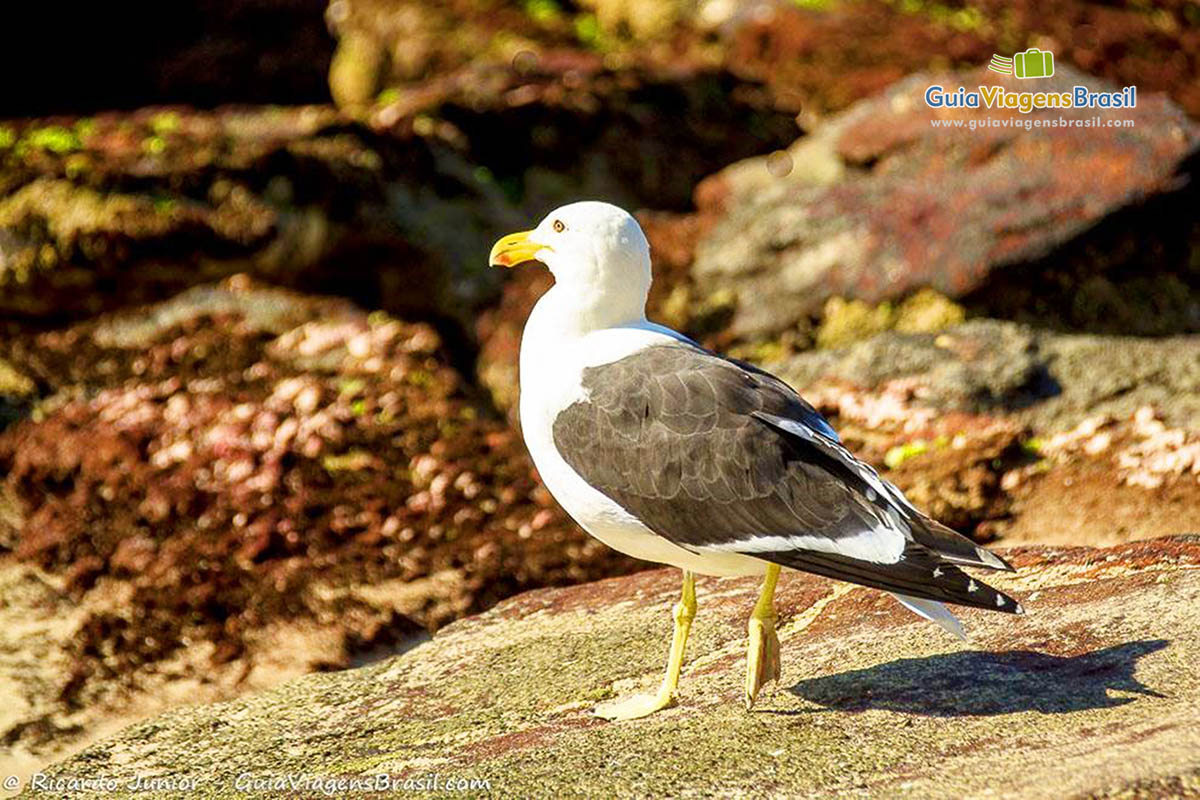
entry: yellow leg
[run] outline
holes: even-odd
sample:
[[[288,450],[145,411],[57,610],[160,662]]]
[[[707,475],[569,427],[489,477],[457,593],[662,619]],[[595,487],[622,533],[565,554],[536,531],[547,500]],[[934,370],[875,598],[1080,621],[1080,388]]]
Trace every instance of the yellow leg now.
[[[595,708],[594,713],[601,717],[612,720],[634,719],[647,716],[657,711],[673,705],[691,625],[696,613],[695,579],[693,573],[684,570],[681,599],[673,608],[674,630],[667,666],[660,689],[656,695],[643,694],[601,704]]]
[[[767,569],[760,594],[749,621],[749,639],[745,693],[745,701],[747,709],[751,708],[761,687],[767,683],[778,679],[780,675],[780,647],[775,627],[776,617],[774,605],[774,594],[780,570],[779,565],[769,564]]]

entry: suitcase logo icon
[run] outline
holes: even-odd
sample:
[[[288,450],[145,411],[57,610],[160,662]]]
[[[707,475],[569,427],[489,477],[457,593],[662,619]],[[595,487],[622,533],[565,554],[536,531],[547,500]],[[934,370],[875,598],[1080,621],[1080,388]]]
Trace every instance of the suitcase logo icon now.
[[[1041,50],[1037,48],[1030,48],[1025,51],[1016,54],[1010,58],[994,54],[989,65],[990,70],[1001,74],[1012,75],[1019,79],[1043,78],[1054,76],[1054,57],[1052,52]]]

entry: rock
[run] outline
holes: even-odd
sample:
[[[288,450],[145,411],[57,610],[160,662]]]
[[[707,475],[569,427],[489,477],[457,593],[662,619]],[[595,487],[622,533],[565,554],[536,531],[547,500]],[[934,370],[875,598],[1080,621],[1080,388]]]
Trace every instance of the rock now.
[[[829,418],[851,450],[878,468],[921,508],[979,541],[1101,545],[1159,536],[1177,531],[1179,520],[1200,516],[1200,423],[1195,406],[1200,347],[1196,337],[1151,340],[1035,332],[1012,323],[977,319],[937,335],[884,334],[844,350],[806,353],[772,365]]]
[[[1160,339],[1043,333],[1038,336],[1040,352],[1050,379],[1057,387],[1044,402],[1031,407],[1026,414],[1031,421],[1045,428],[1064,428],[1074,424],[1086,415],[1102,414],[1126,418],[1145,405],[1155,407],[1169,424],[1200,432],[1200,336],[1183,336]]]
[[[1015,91],[1020,81],[977,72],[915,75],[831,118],[810,143],[802,138],[786,157],[796,167],[773,176],[769,158],[731,167],[705,190],[724,213],[697,245],[692,273],[698,303],[718,293],[733,293],[731,336],[760,341],[809,324],[831,296],[875,302],[900,299],[928,286],[980,313],[987,312],[1067,327],[1149,334],[1200,330],[1194,264],[1196,182],[1190,178],[1200,127],[1162,95],[1139,93],[1137,108],[1111,114],[1136,121],[1133,131],[1101,127],[1068,129],[993,127],[959,130],[933,127],[930,120],[1023,117],[1016,112],[930,109],[923,98],[931,83],[954,88],[1000,83]],[[1064,66],[1040,90],[1067,90],[1077,84],[1097,89],[1113,89]],[[1091,118],[1095,111],[1051,109],[1028,117]]]
[[[415,83],[446,75],[475,61],[499,67],[508,66],[518,52],[530,52],[549,46],[563,46],[573,42],[562,19],[538,19],[515,4],[502,3],[486,7],[471,0],[458,0],[436,4],[397,0],[331,0],[324,15],[339,44],[331,65],[330,80],[335,99],[357,105],[371,105],[380,88]]]
[[[17,319],[76,318],[131,304],[159,300],[198,283],[246,271],[275,283],[358,298],[409,318],[455,320],[465,327],[475,308],[498,290],[498,279],[478,255],[519,219],[496,186],[475,180],[459,156],[435,137],[405,136],[381,137],[338,117],[330,107],[301,108],[196,112],[179,109],[155,109],[47,124],[36,119],[11,128],[14,145],[0,153],[0,313]]]
[[[341,47],[364,54],[334,63],[333,72],[354,71],[358,76],[336,75],[333,83],[394,86],[424,81],[469,65],[490,67],[555,54],[589,55],[612,64],[638,64],[669,68],[687,64],[715,65],[742,78],[765,83],[791,107],[813,120],[876,93],[906,75],[956,64],[984,64],[991,55],[1036,46],[1057,50],[1059,63],[1070,60],[1087,71],[1123,85],[1136,84],[1145,91],[1165,91],[1194,115],[1200,110],[1200,97],[1193,85],[1198,46],[1188,34],[1192,20],[1178,7],[1164,8],[1156,18],[1132,8],[1101,8],[1083,0],[1062,3],[1049,20],[1034,2],[975,5],[968,8],[902,7],[877,3],[796,4],[774,0],[734,3],[723,0],[588,0],[578,3],[481,4],[470,0],[426,4],[402,0],[332,0],[325,16]]]
[[[689,51],[651,52],[639,47],[596,48],[583,41],[566,12],[553,2],[522,9],[504,3],[484,10],[471,0],[434,4],[394,0],[334,0],[328,13],[340,40],[330,79],[336,99],[379,131],[429,130],[440,132],[460,144],[481,179],[495,182],[531,216],[539,216],[557,205],[583,198],[605,199],[628,208],[687,209],[696,181],[735,160],[770,152],[795,138],[795,107],[765,88],[763,79],[739,78],[710,58]]]
[[[656,687],[666,647],[679,572],[667,569],[584,586],[527,593],[453,625],[400,656],[352,671],[311,676],[230,703],[181,709],[130,728],[46,770],[47,778],[162,776],[194,778],[204,797],[231,793],[236,782],[295,776],[330,779],[386,775],[399,782],[439,777],[483,781],[499,796],[828,796],[860,793],[920,797],[1190,796],[1200,790],[1200,686],[1190,665],[1200,658],[1194,607],[1200,600],[1200,538],[1183,536],[1112,548],[1027,548],[1006,553],[1020,571],[995,580],[1026,603],[1024,618],[964,609],[972,643],[959,643],[878,592],[860,589],[834,596],[829,581],[799,574],[784,575],[779,592],[783,682],[749,713],[740,704],[746,620],[757,591],[753,579],[703,580],[677,707],[644,720],[609,724],[590,715],[598,698]],[[361,786],[337,794],[368,796]],[[255,795],[267,796],[270,783],[259,783]]]
[[[517,59],[516,64],[471,64],[428,81],[394,87],[384,93],[368,117],[371,124],[383,130],[430,129],[458,142],[470,163],[484,168],[478,175],[501,186],[529,215],[539,217],[555,206],[583,198],[604,199],[630,209],[645,208],[682,210],[690,207],[693,188],[700,179],[736,159],[771,152],[795,138],[794,112],[757,82],[741,80],[708,66],[689,63],[611,68],[593,52],[564,51]]]
[[[984,62],[992,52],[983,38],[898,9],[861,3],[832,6],[819,12],[803,11],[783,2],[726,3],[721,0],[589,0],[576,4],[502,4],[483,7],[469,0],[431,4],[397,0],[333,0],[326,16],[340,43],[330,79],[336,85],[403,87],[442,77],[464,67],[495,69],[566,56],[576,63],[602,62],[622,69],[631,66],[673,70],[701,65],[717,68],[750,81],[769,83],[796,113],[802,105],[820,113],[874,93],[905,74],[927,68],[944,54],[957,61]],[[863,55],[837,44],[852,37],[863,45]]]
[[[0,567],[36,567],[43,580],[23,571],[17,585],[48,583],[55,607],[49,673],[0,672],[0,704],[30,711],[0,730],[9,746],[46,755],[92,734],[105,715],[129,715],[166,683],[182,686],[209,676],[209,691],[222,696],[314,669],[342,667],[527,588],[583,581],[638,569],[637,562],[608,550],[570,523],[538,482],[520,439],[475,399],[433,327],[360,310],[348,302],[264,288],[239,275],[219,285],[198,286],[163,303],[0,342],[0,356],[43,388],[30,415],[0,432]],[[47,602],[35,600],[0,603],[0,628],[44,615]]]
[[[937,334],[884,333],[841,350],[805,352],[765,366],[802,391],[812,391],[824,383],[841,383],[869,390],[883,390],[892,381],[902,381],[911,387],[917,404],[944,410],[1007,412],[1042,434],[1063,430],[1099,413],[1125,418],[1147,404],[1158,409],[1169,424],[1200,431],[1200,336],[1182,336],[1157,339],[1038,331],[1019,324],[993,320],[973,320]]]
[[[559,204],[585,196],[606,197],[627,206],[684,207],[696,180],[732,159],[769,151],[794,137],[792,115],[776,109],[760,87],[694,68],[675,74],[607,70],[595,58],[587,69],[549,61],[523,72],[513,68],[457,73],[399,92],[369,115],[370,128],[349,121],[328,107],[218,110],[153,109],[81,119],[29,120],[0,129],[0,313],[28,322],[50,315],[76,319],[131,304],[158,301],[189,286],[243,272],[289,287],[346,296],[412,319],[432,320],[469,359],[476,313],[498,293],[501,277],[482,258],[496,238]],[[678,126],[674,113],[695,118],[693,125]]]
[[[737,3],[738,13],[721,28],[727,45],[725,62],[735,73],[764,80],[777,92],[793,98],[807,123],[841,110],[856,101],[877,94],[905,75],[944,67],[944,63],[985,63],[995,49],[988,39],[987,23],[975,16],[979,8],[963,9],[967,24],[948,24],[923,10],[915,12],[894,5],[871,3],[808,4],[802,7],[786,2]]]
[[[1087,418],[1072,429],[1025,443],[1040,459],[1005,474],[1000,482],[1008,503],[1008,517],[986,525],[987,532],[1009,543],[1021,542],[1106,544],[1156,536],[1178,530],[1180,520],[1195,518],[1200,512],[1200,431],[1171,428],[1160,419],[1149,405],[1125,419],[1102,415]],[[1098,530],[1095,520],[1103,519],[1107,523]]]
[[[803,393],[821,382],[839,382],[869,390],[883,389],[890,381],[905,379],[916,384],[915,399],[935,408],[983,412],[1004,405],[1015,406],[1037,396],[1038,391],[1049,391],[1038,384],[1044,363],[1038,360],[1035,332],[1017,324],[990,320],[973,320],[938,334],[911,334],[889,331],[840,349],[808,351],[766,366]]]
[[[1007,55],[1032,47],[1052,50],[1060,67],[1065,62],[1111,83],[1140,86],[1139,91],[1167,93],[1193,117],[1200,116],[1200,92],[1194,79],[1200,58],[1200,45],[1192,34],[1193,19],[1178,5],[1156,18],[1132,7],[1100,5],[1084,0],[1069,0],[1056,6],[1052,15],[1034,0],[988,2],[953,8],[862,3],[809,4],[801,9],[786,3],[745,3],[745,24],[735,29],[728,57],[734,68],[751,75],[764,75],[773,84],[801,93],[805,107],[823,114],[880,91],[893,81],[914,72],[945,68],[945,64],[985,64],[993,53]]]
[[[0,431],[8,424],[22,416],[37,393],[37,387],[33,380],[0,357]]]

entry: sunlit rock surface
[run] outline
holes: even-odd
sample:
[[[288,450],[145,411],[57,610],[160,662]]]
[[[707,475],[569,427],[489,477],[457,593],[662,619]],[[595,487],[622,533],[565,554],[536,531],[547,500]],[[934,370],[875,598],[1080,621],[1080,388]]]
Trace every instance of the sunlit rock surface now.
[[[655,686],[663,663],[679,573],[668,569],[572,588],[530,592],[447,628],[403,655],[354,671],[308,677],[232,703],[179,710],[137,725],[47,770],[53,776],[194,775],[204,796],[222,796],[241,775],[449,777],[487,780],[495,796],[831,796],[1060,798],[1066,796],[1186,796],[1200,791],[1200,688],[1192,665],[1200,655],[1194,608],[1200,600],[1200,548],[1195,537],[1175,537],[1111,549],[1027,548],[1006,553],[1020,571],[996,582],[1022,599],[1029,613],[1023,617],[964,610],[971,643],[959,643],[879,592],[857,589],[815,608],[834,586],[822,579],[786,573],[779,591],[783,681],[748,713],[741,702],[746,620],[757,590],[752,580],[704,580],[677,707],[644,720],[609,724],[590,715],[598,699]]]
[[[729,307],[730,334],[749,340],[775,337],[818,315],[828,298],[841,296],[869,301],[898,300],[926,286],[959,300],[972,310],[1049,325],[1113,332],[1157,334],[1200,329],[1195,289],[1198,280],[1191,255],[1196,233],[1194,163],[1200,128],[1165,96],[1142,92],[1134,110],[1050,109],[1023,115],[1016,111],[929,108],[924,99],[926,88],[937,83],[952,93],[957,86],[1001,85],[1011,91],[1029,89],[1021,81],[982,71],[916,74],[840,113],[791,148],[791,171],[777,168],[767,158],[735,165],[707,181],[712,184],[698,199],[712,198],[719,219],[697,243],[691,273],[698,303],[720,301]],[[931,121],[1090,119],[1133,119],[1132,128],[933,127]],[[1037,88],[1041,91],[1069,91],[1073,85],[1115,90],[1066,66]]]

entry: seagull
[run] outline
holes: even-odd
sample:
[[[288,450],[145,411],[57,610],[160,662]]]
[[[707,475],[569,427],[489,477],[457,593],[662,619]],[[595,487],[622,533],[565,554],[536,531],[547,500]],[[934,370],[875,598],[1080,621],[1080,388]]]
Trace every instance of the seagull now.
[[[965,573],[961,566],[1013,571],[1006,561],[918,511],[898,489],[848,451],[831,425],[791,387],[763,370],[705,349],[684,335],[646,319],[645,308],[652,277],[649,244],[634,216],[611,204],[585,200],[555,209],[533,229],[502,237],[490,251],[489,265],[511,267],[536,260],[550,269],[555,281],[530,312],[521,341],[519,418],[523,436],[541,479],[562,507],[594,538],[635,558],[676,566],[684,572],[681,599],[673,609],[674,629],[665,676],[658,691],[600,704],[594,713],[609,720],[637,719],[673,705],[696,606],[695,576],[762,576],[762,589],[750,617],[744,701],[750,709],[763,685],[778,679],[780,669],[774,595],[781,568],[803,571],[889,592],[908,609],[964,639],[963,628],[944,603],[1022,614],[1018,601]]]

